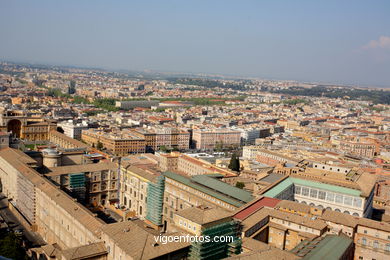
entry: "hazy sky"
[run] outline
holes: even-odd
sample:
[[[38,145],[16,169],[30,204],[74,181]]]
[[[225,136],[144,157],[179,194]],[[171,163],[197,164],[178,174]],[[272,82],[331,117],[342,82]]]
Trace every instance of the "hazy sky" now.
[[[390,1],[329,0],[319,1],[312,0],[304,1],[295,0],[283,1],[215,0],[141,1],[103,1],[95,0],[35,1],[1,0],[0,5],[0,60],[7,60],[69,65],[94,66],[103,68],[141,70],[148,69],[162,71],[208,73],[249,76],[276,79],[287,79],[386,86],[390,87]]]

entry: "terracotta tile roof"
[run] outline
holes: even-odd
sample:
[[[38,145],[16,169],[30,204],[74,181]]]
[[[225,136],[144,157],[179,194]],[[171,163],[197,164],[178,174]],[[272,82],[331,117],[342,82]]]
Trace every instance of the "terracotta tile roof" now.
[[[134,259],[153,259],[162,256],[190,246],[190,243],[179,241],[179,242],[163,244],[155,241],[154,234],[136,224],[131,221],[127,221],[104,225],[101,229],[102,233],[106,234],[110,239],[128,255]],[[182,235],[182,233],[174,233],[170,234],[165,235],[167,236],[178,235]]]

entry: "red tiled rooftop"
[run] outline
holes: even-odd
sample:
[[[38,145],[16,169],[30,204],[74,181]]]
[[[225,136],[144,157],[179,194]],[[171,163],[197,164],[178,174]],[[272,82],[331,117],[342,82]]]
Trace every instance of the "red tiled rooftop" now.
[[[273,208],[281,201],[278,199],[266,197],[263,197],[248,207],[242,210],[235,215],[234,218],[242,220],[246,219],[249,216],[258,210],[266,206],[267,207]]]

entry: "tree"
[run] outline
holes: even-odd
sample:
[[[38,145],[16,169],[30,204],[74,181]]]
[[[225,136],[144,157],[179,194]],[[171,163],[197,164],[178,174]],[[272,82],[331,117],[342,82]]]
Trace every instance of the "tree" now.
[[[216,141],[215,147],[215,151],[220,152],[222,152],[224,147],[223,141]]]
[[[20,240],[12,233],[8,233],[6,234],[2,233],[1,235],[0,233],[0,256],[1,256],[13,259],[28,259],[27,255],[26,255],[25,251],[21,245],[22,244]]]
[[[245,187],[245,183],[241,182],[237,182],[235,186],[238,188],[243,189]]]
[[[96,147],[98,150],[102,150],[103,148],[103,144],[99,141],[98,140]]]
[[[167,152],[168,150],[168,149],[165,145],[161,145],[163,146],[160,146],[159,150],[163,152]]]
[[[233,171],[239,172],[240,170],[240,163],[238,155],[235,153],[233,153],[231,157],[231,158],[228,168],[232,170]]]

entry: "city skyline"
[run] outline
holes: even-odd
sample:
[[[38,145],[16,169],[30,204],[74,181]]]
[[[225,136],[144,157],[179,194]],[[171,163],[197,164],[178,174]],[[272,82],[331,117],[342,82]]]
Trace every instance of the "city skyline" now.
[[[71,2],[56,4],[44,1],[31,3],[25,2],[8,2],[2,9],[0,33],[5,36],[0,47],[0,59],[10,61],[101,68],[115,70],[121,69],[139,71],[149,70],[165,72],[214,74],[284,80],[384,87],[390,86],[390,79],[387,72],[390,65],[390,35],[388,31],[390,20],[386,14],[389,4],[385,1],[376,1],[376,5],[359,1],[338,3],[334,1],[321,4],[302,1],[298,3],[280,2],[276,3],[248,2],[244,5],[227,1],[208,3],[200,1],[183,4],[173,1],[163,4],[156,2],[152,4],[118,2],[114,4],[84,2],[80,3]]]

